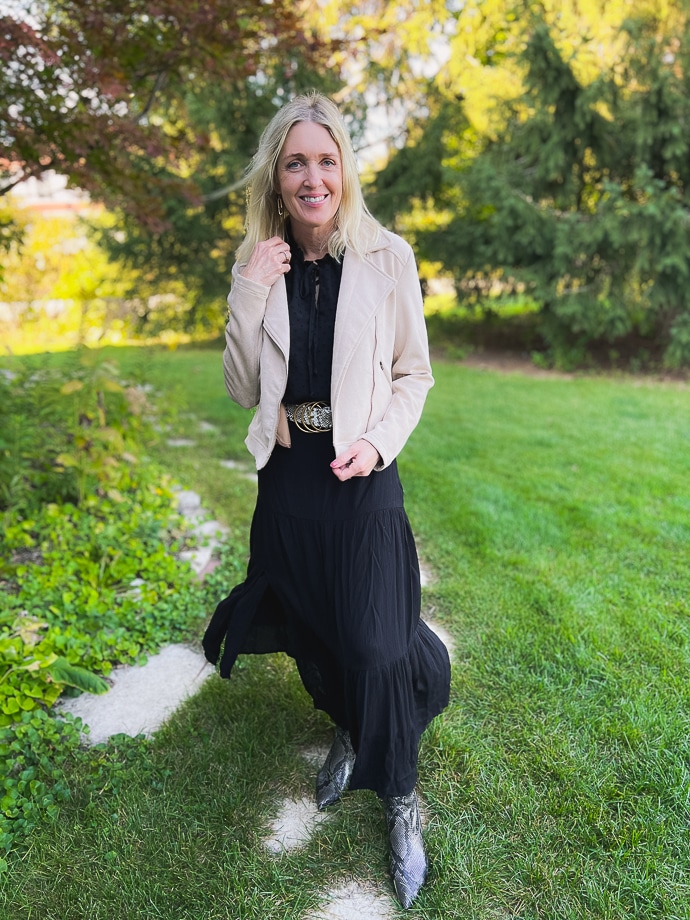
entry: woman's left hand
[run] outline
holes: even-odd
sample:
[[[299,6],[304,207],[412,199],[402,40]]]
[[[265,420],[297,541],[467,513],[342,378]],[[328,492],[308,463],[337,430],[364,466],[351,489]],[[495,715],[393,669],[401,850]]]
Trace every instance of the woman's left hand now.
[[[374,446],[364,439],[360,439],[339,455],[330,464],[331,468],[338,479],[344,481],[357,476],[368,476],[380,460],[380,454]]]

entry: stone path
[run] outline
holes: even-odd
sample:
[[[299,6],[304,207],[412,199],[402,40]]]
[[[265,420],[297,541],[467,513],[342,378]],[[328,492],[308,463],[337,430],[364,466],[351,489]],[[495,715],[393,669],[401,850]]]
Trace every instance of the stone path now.
[[[114,735],[122,733],[133,736],[143,734],[150,737],[186,698],[198,691],[214,669],[197,651],[182,645],[171,645],[150,658],[144,666],[123,666],[115,668],[112,673],[112,687],[106,694],[95,696],[85,693],[78,697],[64,700],[58,704],[58,709],[80,717],[90,729],[84,740],[93,745],[106,741]]]
[[[88,743],[99,743],[118,733],[152,735],[186,698],[198,691],[214,670],[199,651],[180,645],[171,645],[149,659],[145,665],[116,667],[111,673],[111,691],[101,696],[83,695],[60,703],[59,707],[80,717],[89,727]],[[395,901],[389,884],[382,878],[380,889],[354,880],[339,881],[324,893],[325,902],[323,908],[304,916],[303,920],[390,920],[395,914]],[[267,825],[264,846],[277,859],[294,848],[304,846],[319,825],[329,820],[329,812],[319,812],[312,797],[288,798],[280,802],[276,818]],[[180,553],[200,578],[212,570],[217,561],[214,555],[227,529],[223,524],[208,519],[195,492],[184,490],[177,493],[178,508],[198,538],[199,547]],[[316,771],[327,755],[327,747],[304,750],[303,755]],[[221,465],[255,481],[256,475],[238,461],[227,460]],[[428,624],[447,646],[452,656],[452,645],[448,632],[428,619]],[[422,586],[431,584],[432,574],[422,566]],[[169,446],[191,446],[186,438],[168,441]]]
[[[313,832],[319,824],[327,820],[329,816],[327,812],[318,812],[312,795],[295,800],[287,798],[282,802],[277,817],[270,822],[268,829],[269,833],[265,841],[265,848],[276,855],[305,845]],[[324,759],[328,751],[324,750]]]
[[[347,883],[339,885],[328,892],[326,905],[315,912],[311,912],[305,916],[304,920],[390,920],[397,915],[391,895],[383,894],[370,886],[353,880]]]

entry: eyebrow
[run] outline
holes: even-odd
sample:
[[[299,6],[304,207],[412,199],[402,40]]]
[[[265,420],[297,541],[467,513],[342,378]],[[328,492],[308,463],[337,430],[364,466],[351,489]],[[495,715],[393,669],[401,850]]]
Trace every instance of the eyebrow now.
[[[281,155],[281,160],[294,159],[307,159],[307,155],[302,152],[287,152],[282,154]],[[339,156],[339,151],[336,149],[318,154],[319,158],[325,157],[336,158]]]

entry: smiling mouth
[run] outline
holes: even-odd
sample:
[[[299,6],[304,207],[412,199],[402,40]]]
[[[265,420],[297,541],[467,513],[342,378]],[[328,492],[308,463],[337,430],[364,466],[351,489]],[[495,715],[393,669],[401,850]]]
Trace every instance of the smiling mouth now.
[[[321,195],[319,196],[302,196],[301,200],[305,201],[307,203],[315,203],[313,204],[319,203],[325,200],[327,196],[325,195]]]

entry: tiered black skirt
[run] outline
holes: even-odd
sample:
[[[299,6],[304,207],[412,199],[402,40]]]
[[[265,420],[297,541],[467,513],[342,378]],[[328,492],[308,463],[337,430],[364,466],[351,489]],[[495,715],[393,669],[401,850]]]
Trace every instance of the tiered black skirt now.
[[[340,483],[328,466],[334,457],[331,434],[305,434],[290,423],[292,448],[276,446],[267,466],[258,473],[258,496],[250,536],[250,558],[246,580],[218,605],[203,639],[206,656],[214,664],[220,659],[220,676],[228,677],[238,654],[284,651],[295,659],[304,685],[317,707],[350,732],[357,757],[350,788],[368,788],[383,796],[408,794],[416,785],[418,744],[425,727],[449,702],[450,665],[446,647],[420,618],[420,579],[416,549],[403,503],[403,493],[395,462],[384,470]]]

